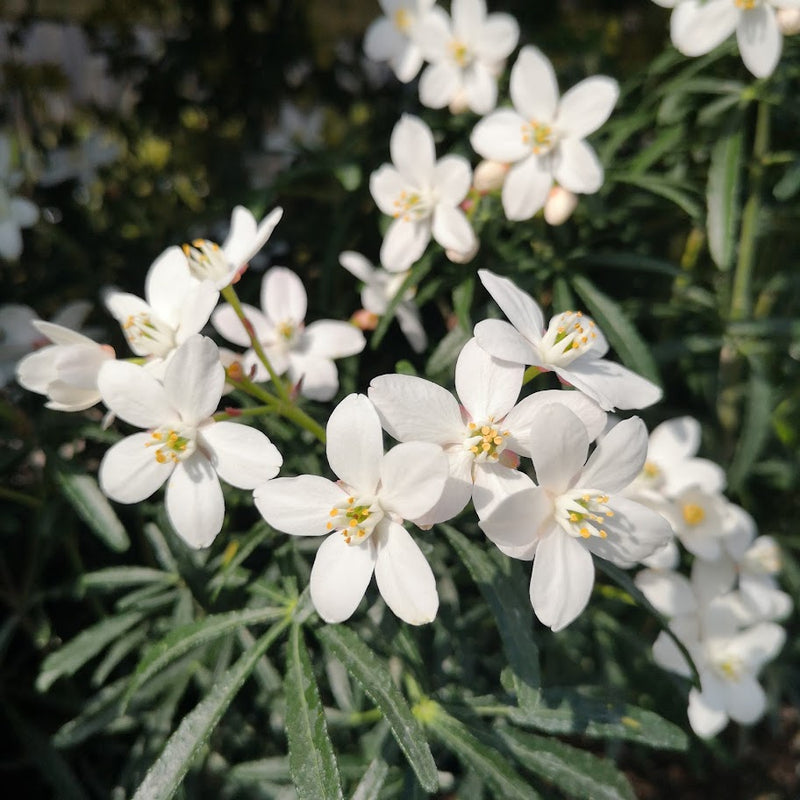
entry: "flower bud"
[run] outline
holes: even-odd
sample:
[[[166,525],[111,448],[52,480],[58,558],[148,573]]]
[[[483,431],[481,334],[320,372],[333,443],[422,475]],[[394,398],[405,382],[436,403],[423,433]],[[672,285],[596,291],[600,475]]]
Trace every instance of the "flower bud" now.
[[[474,171],[473,182],[473,186],[477,192],[485,193],[497,190],[501,188],[509,169],[509,165],[501,162],[489,160],[483,160],[477,166]]]
[[[470,109],[466,94],[462,88],[449,103],[449,109],[450,113],[455,114],[463,113]]]
[[[462,252],[452,249],[446,249],[445,252],[446,257],[453,263],[461,264],[465,264],[471,261],[477,253],[479,248],[479,243],[476,238],[475,244],[468,250]]]
[[[567,221],[574,211],[577,205],[578,199],[576,195],[560,186],[554,185],[551,189],[544,206],[544,217],[547,223],[554,226],[560,225]]]
[[[362,308],[355,312],[350,319],[350,323],[363,331],[375,330],[377,326],[379,319],[378,315],[372,312]]]
[[[800,33],[800,8],[782,8],[777,10],[776,16],[779,28],[781,32],[784,36],[790,36]]]

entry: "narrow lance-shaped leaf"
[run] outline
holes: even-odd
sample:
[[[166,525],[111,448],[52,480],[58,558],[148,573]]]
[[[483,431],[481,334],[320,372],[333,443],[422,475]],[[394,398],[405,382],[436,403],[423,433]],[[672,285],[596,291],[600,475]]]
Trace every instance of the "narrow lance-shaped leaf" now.
[[[772,390],[763,368],[755,359],[751,359],[751,374],[748,384],[744,422],[733,459],[728,472],[729,487],[733,491],[738,491],[758,458],[769,436],[772,424]]]
[[[310,800],[343,798],[337,763],[327,730],[324,713],[315,678],[300,626],[294,625],[291,630],[288,647],[285,685],[286,699],[286,727],[289,749],[289,767],[298,797],[302,800]]]
[[[327,626],[316,632],[321,641],[343,664],[381,711],[388,723],[393,735],[409,762],[424,789],[429,792],[438,790],[438,772],[423,731],[403,696],[394,684],[387,667],[351,630],[342,626]]]
[[[192,763],[260,658],[285,629],[289,623],[288,619],[276,624],[260,638],[252,649],[244,653],[219,679],[208,694],[183,720],[167,742],[162,752],[151,767],[137,790],[133,800],[168,800],[174,795]]]
[[[388,774],[389,767],[379,756],[372,761],[355,790],[352,796],[351,800],[378,800],[382,788]]]
[[[709,248],[713,260],[720,269],[728,270],[732,264],[736,248],[738,225],[740,213],[740,181],[743,146],[743,129],[741,117],[737,114],[712,149],[706,196],[707,204],[707,228]]]

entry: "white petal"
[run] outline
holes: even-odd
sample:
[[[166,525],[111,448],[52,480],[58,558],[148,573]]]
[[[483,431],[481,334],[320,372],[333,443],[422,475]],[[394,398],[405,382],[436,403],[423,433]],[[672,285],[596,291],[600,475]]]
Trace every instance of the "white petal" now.
[[[16,261],[22,253],[23,249],[23,241],[20,229],[16,223],[10,219],[0,221],[0,256],[10,261]]]
[[[415,376],[392,374],[375,377],[371,382],[368,393],[369,398],[375,405],[384,428],[397,441],[418,441],[431,442],[442,445],[458,441],[463,434],[464,427],[458,403],[449,392],[437,384]]]
[[[474,461],[472,454],[465,450],[451,449],[445,452],[448,461],[449,471],[440,500],[427,512],[413,520],[418,526],[426,528],[438,523],[447,521],[456,516],[468,503],[473,492],[472,469]]]
[[[688,716],[691,727],[697,735],[703,738],[711,738],[725,727],[728,721],[728,715],[725,708],[724,689],[718,682],[708,678],[704,683],[702,693],[693,687],[689,693]]]
[[[477,271],[482,283],[513,326],[530,342],[537,343],[541,341],[544,325],[544,319],[541,309],[531,296],[517,287],[510,279],[499,276],[485,269]]]
[[[711,51],[731,35],[736,28],[740,12],[731,0],[684,0],[673,11],[670,22],[672,43],[686,56],[698,56]]]
[[[400,524],[384,520],[376,531],[377,543],[377,559],[375,565],[375,577],[381,595],[394,614],[409,624],[418,625],[430,622],[435,618],[438,607],[438,596],[434,575],[425,557],[408,532]]]
[[[489,513],[479,520],[479,526],[490,540],[499,546],[521,548],[534,544],[538,540],[541,526],[552,516],[553,505],[545,490],[540,487],[529,486],[508,496],[491,509]]]
[[[493,110],[497,103],[497,79],[481,61],[475,61],[467,67],[463,75],[463,90],[468,107],[477,114],[486,114]]]
[[[600,442],[587,463],[579,479],[580,486],[591,487],[611,493],[620,491],[629,485],[640,473],[646,459],[648,434],[644,423],[637,416],[616,424]]]
[[[295,273],[284,267],[272,267],[264,276],[261,288],[261,299],[262,309],[273,326],[285,321],[297,326],[304,321],[307,309],[307,297],[305,289],[301,280]]]
[[[458,397],[471,416],[473,421],[480,424],[491,419],[499,422],[514,405],[521,389],[524,370],[521,365],[496,359],[479,346],[477,340],[473,338],[466,343],[459,354],[455,370],[455,384]]]
[[[25,228],[33,226],[39,220],[39,209],[33,202],[21,197],[12,197],[9,204],[10,215],[13,221],[19,226]]]
[[[472,496],[474,508],[479,519],[483,519],[488,515],[507,497],[523,490],[534,486],[532,480],[523,472],[500,463],[483,462],[474,464],[474,483]]]
[[[193,286],[186,292],[177,325],[175,337],[176,344],[180,345],[191,336],[200,332],[206,326],[219,299],[219,292],[211,281],[205,280]]]
[[[280,207],[274,209],[255,227],[255,220],[250,212],[241,206],[236,206],[232,214],[231,223],[231,229],[222,246],[223,251],[229,263],[238,270],[252,259],[262,248],[269,238],[282,217],[283,211]]]
[[[645,408],[659,401],[663,393],[657,385],[616,363],[602,359],[589,359],[584,357],[577,359],[565,368],[554,369],[560,377],[595,400],[604,410]]]
[[[555,158],[553,176],[560,185],[571,192],[583,194],[592,194],[599,190],[603,182],[604,172],[595,152],[589,144],[582,140],[569,138],[563,140],[559,143]]]
[[[304,352],[309,355],[331,359],[337,359],[356,354],[362,351],[366,343],[363,333],[353,325],[348,322],[333,320],[318,320],[307,326],[303,335]]]
[[[348,545],[339,533],[326,537],[317,552],[310,579],[310,591],[312,600],[317,611],[322,619],[329,623],[341,622],[349,618],[354,612],[364,595],[373,573],[376,559],[376,549],[371,539],[359,545]]]
[[[663,466],[672,463],[676,463],[695,456],[700,446],[701,434],[700,422],[689,416],[684,416],[666,421],[654,428],[650,435],[648,457],[656,461]]]
[[[516,47],[519,36],[519,27],[516,19],[509,14],[501,13],[491,13],[482,25],[480,39],[475,43],[475,48],[480,57],[489,62],[495,62],[507,58]]]
[[[184,294],[192,284],[191,274],[186,256],[178,246],[172,246],[163,251],[150,267],[147,274],[145,284],[145,297],[157,315],[173,327],[177,327],[180,310],[183,304]]]
[[[436,242],[446,250],[452,250],[459,254],[471,254],[476,245],[476,237],[469,221],[461,209],[439,204],[434,210],[432,220],[432,235]]]
[[[754,673],[758,672],[762,666],[775,658],[782,648],[786,640],[786,631],[782,626],[772,622],[764,622],[753,626],[737,634],[732,643],[737,653],[744,661],[750,671]]]
[[[504,163],[520,161],[530,155],[530,147],[523,142],[521,131],[526,122],[515,110],[504,108],[496,111],[480,120],[471,133],[470,142],[474,150],[484,158]]]
[[[619,85],[614,79],[604,76],[593,76],[578,83],[564,94],[559,105],[556,124],[559,131],[571,139],[582,139],[596,130],[604,124],[610,115],[617,101],[619,94]]]
[[[330,415],[326,430],[327,436],[326,453],[330,467],[337,476],[351,487],[366,494],[374,493],[378,484],[383,454],[382,430],[377,412],[372,404],[365,395],[351,394],[344,398]]]
[[[393,512],[405,519],[415,520],[428,512],[441,498],[449,472],[449,464],[441,448],[437,445],[425,442],[407,442],[396,445],[385,454],[380,464],[380,483],[379,497],[381,505],[385,510]]]
[[[427,336],[423,327],[419,311],[411,302],[402,302],[395,308],[395,315],[399,326],[414,351],[421,354],[427,348]]]
[[[233,307],[228,304],[223,304],[216,309],[211,317],[211,323],[218,333],[228,341],[241,347],[249,347],[250,339],[241,321],[234,311]],[[257,309],[243,305],[243,310],[249,321],[253,324],[253,317],[250,312],[254,312],[262,318],[262,322],[266,327],[267,321]]]
[[[76,331],[82,327],[92,307],[91,302],[79,300],[68,303],[59,310],[52,318],[50,322],[58,326]],[[33,324],[38,327],[36,320],[33,320]],[[46,325],[49,323],[42,323]]]
[[[16,366],[16,378],[18,383],[26,389],[41,394],[47,394],[48,386],[56,377],[56,359],[58,354],[55,346],[49,346],[29,354],[21,359]]]
[[[218,347],[210,338],[195,334],[178,348],[165,371],[164,388],[171,405],[179,411],[183,421],[192,424],[197,424],[215,412],[221,398],[225,382],[225,372],[220,361]]]
[[[408,38],[402,34],[393,22],[386,17],[380,17],[370,24],[365,34],[363,43],[364,51],[368,58],[377,61],[386,61],[400,53],[408,43]]]
[[[128,362],[110,361],[102,366],[98,375],[98,388],[106,405],[114,414],[130,424],[143,428],[154,428],[174,419],[178,415],[170,404],[163,386],[142,367]]]
[[[380,262],[389,272],[402,272],[408,269],[421,258],[431,238],[431,224],[428,217],[417,221],[408,221],[401,217],[394,220],[387,230],[380,251]]]
[[[695,486],[708,493],[718,493],[724,491],[726,484],[725,471],[717,464],[707,459],[693,458],[676,464],[674,469],[669,471],[665,470],[663,492],[669,496],[675,496],[691,486]]]
[[[737,39],[741,56],[745,65],[755,77],[764,78],[772,74],[780,58],[783,40],[774,9],[766,5],[762,5],[742,12],[737,31]]]
[[[265,434],[255,428],[238,423],[224,421],[205,426],[200,430],[200,436],[212,465],[222,479],[234,486],[244,489],[253,489],[276,476],[282,463],[281,455]]]
[[[511,73],[510,82],[510,93],[515,109],[528,121],[534,120],[543,123],[551,123],[555,118],[559,95],[557,82],[551,63],[537,47],[526,46],[521,49]]]
[[[103,492],[112,499],[122,503],[137,503],[152,495],[166,480],[174,468],[173,462],[159,463],[156,459],[153,451],[148,445],[153,441],[149,433],[137,433],[120,440],[107,451],[100,465],[98,476],[99,484]]]
[[[536,473],[538,485],[545,487],[554,494],[561,494],[573,485],[573,480],[583,468],[588,450],[589,438],[585,427],[572,411],[559,404],[553,404],[542,408],[530,425],[530,443],[529,448]],[[604,488],[598,484],[582,483],[584,487]]]
[[[407,191],[413,191],[413,187],[409,186],[408,180],[397,171],[392,165],[384,164],[377,170],[371,173],[369,186],[371,195],[382,212],[390,216],[394,216],[397,210],[395,203],[402,192]]]
[[[530,598],[535,613],[539,620],[554,631],[559,631],[571,623],[586,608],[594,583],[594,565],[590,554],[580,543],[558,528],[554,529],[539,542],[534,559],[530,588]]]
[[[423,65],[424,61],[423,54],[417,45],[411,41],[406,41],[405,45],[396,56],[390,59],[390,65],[398,79],[404,83],[408,83],[416,77]]]
[[[480,346],[489,353],[497,357],[516,363],[525,365],[535,363],[540,359],[538,353],[529,342],[514,326],[502,320],[490,319],[479,322],[474,329],[474,335]]]
[[[709,604],[716,597],[721,596],[733,589],[736,581],[736,566],[733,560],[723,555],[717,561],[709,561],[697,557],[692,564],[691,585],[699,603],[704,606]]]
[[[343,251],[339,256],[339,263],[347,270],[358,279],[367,284],[371,281],[375,273],[374,265],[360,253],[353,251]]]
[[[221,530],[224,517],[224,499],[217,475],[207,458],[202,454],[197,452],[177,465],[167,485],[165,497],[165,507],[171,523],[176,532],[190,547],[199,548],[209,547]]]
[[[687,678],[692,678],[692,670],[682,651],[678,647],[673,640],[666,632],[662,631],[655,641],[652,649],[654,661],[662,668]]]
[[[300,386],[300,393],[305,397],[322,402],[326,402],[334,397],[338,389],[338,372],[335,364],[331,359],[309,355],[291,353],[289,357],[289,378],[292,384]]]
[[[448,43],[452,38],[450,17],[444,9],[435,5],[432,10],[421,17],[413,32],[415,42],[419,45],[426,60],[433,62],[438,62],[447,57],[447,49]]]
[[[472,171],[468,161],[463,157],[455,155],[447,155],[440,159],[436,164],[434,172],[434,182],[439,202],[449,205],[457,205],[462,201],[469,191],[472,178]]]
[[[725,684],[727,711],[731,719],[745,725],[751,725],[763,716],[766,708],[766,696],[763,689],[754,677],[745,674],[738,682]]]
[[[327,525],[330,519],[330,510],[336,505],[346,500],[347,494],[341,487],[324,477],[313,475],[302,475],[289,478],[277,478],[264,483],[256,488],[253,496],[256,507],[267,522],[276,529],[288,534],[302,536],[317,536],[329,533]]]
[[[419,95],[420,101],[425,107],[437,109],[445,107],[457,94],[461,86],[462,80],[461,71],[455,65],[445,61],[428,64],[422,74],[419,83]]]
[[[668,617],[691,613],[697,610],[697,605],[692,587],[688,579],[682,574],[668,570],[661,570],[645,569],[637,573],[635,577],[636,586],[642,591],[652,605],[660,612]]]
[[[514,221],[522,221],[531,218],[543,207],[553,183],[552,175],[538,156],[531,155],[511,167],[504,182],[501,194],[504,211],[508,219]]]
[[[419,118],[412,115],[404,114],[394,128],[390,138],[390,150],[392,161],[400,174],[416,187],[421,188],[429,184],[434,171],[435,159],[435,150],[433,136],[429,127]]]

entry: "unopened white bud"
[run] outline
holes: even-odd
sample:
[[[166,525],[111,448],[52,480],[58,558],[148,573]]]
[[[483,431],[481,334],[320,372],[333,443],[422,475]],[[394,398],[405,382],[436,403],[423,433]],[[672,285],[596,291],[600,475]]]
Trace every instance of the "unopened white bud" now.
[[[474,170],[473,185],[476,191],[483,193],[494,191],[501,188],[509,169],[509,164],[497,161],[489,160],[482,160]]]
[[[466,94],[463,89],[460,89],[449,103],[449,111],[453,114],[458,114],[466,112],[469,109],[469,105]]]
[[[554,226],[561,225],[569,219],[577,206],[578,199],[576,195],[560,186],[557,185],[552,187],[544,206],[544,217],[547,223]]]
[[[452,249],[446,249],[445,253],[446,256],[452,263],[465,264],[471,261],[477,253],[479,248],[479,241],[476,239],[473,246],[468,251],[459,251]]]
[[[800,33],[800,8],[783,8],[777,10],[776,16],[779,28],[781,32],[784,36],[790,36]]]

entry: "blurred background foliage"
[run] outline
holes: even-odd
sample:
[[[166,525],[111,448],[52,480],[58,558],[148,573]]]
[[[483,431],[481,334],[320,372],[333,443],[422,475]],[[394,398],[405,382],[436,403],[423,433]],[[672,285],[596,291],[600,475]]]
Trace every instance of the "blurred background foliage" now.
[[[473,216],[482,246],[473,263],[454,265],[433,248],[413,271],[431,348],[416,356],[389,319],[372,336],[371,349],[341,366],[342,393],[365,390],[372,376],[399,368],[450,383],[455,356],[475,322],[493,312],[475,273],[482,266],[510,276],[550,308],[586,307],[606,330],[620,360],[664,386],[665,402],[643,414],[649,425],[689,412],[704,424],[703,454],[729,470],[729,493],[785,548],[785,586],[800,602],[800,459],[800,156],[798,152],[800,41],[786,38],[781,66],[771,81],[753,84],[730,43],[701,59],[685,60],[667,44],[668,13],[642,0],[565,0],[555,3],[498,1],[489,7],[516,15],[524,42],[538,45],[553,61],[562,91],[591,73],[613,74],[623,86],[617,112],[593,140],[606,166],[606,184],[563,227],[506,222],[497,197],[483,197]],[[436,132],[438,152],[459,151],[476,163],[467,141],[476,117],[421,109],[414,84],[403,86],[382,66],[365,62],[360,39],[380,10],[372,0],[216,0],[64,3],[11,0],[0,15],[0,128],[12,137],[24,193],[41,209],[40,221],[26,233],[20,261],[0,261],[4,302],[25,303],[47,319],[69,300],[89,298],[96,305],[88,322],[124,353],[122,338],[102,310],[99,293],[110,284],[140,294],[147,267],[165,247],[200,235],[222,239],[232,207],[241,202],[258,215],[281,204],[284,220],[237,288],[245,301],[257,301],[261,273],[275,263],[300,272],[309,289],[310,317],[348,318],[359,306],[355,282],[337,263],[340,251],[355,248],[376,261],[383,224],[368,192],[369,173],[388,159],[389,134],[402,111],[421,115]],[[150,677],[123,707],[130,676],[149,644],[205,615],[284,606],[308,580],[310,546],[276,534],[259,521],[243,492],[229,503],[226,528],[210,552],[190,553],[172,536],[159,502],[112,510],[82,482],[116,434],[99,428],[100,412],[59,416],[12,384],[2,395],[0,554],[0,699],[3,784],[25,788],[24,797],[130,797],[175,726],[254,638],[246,627],[198,645]],[[800,647],[794,618],[783,655],[766,676],[774,711],[752,731],[730,728],[715,742],[692,741],[686,753],[658,753],[627,741],[564,728],[568,742],[616,758],[640,797],[795,797],[798,790]],[[403,662],[425,693],[452,704],[471,725],[502,691],[497,679],[505,664],[495,621],[462,564],[441,536],[426,542],[443,601],[438,622],[418,631],[376,611],[351,623],[377,652]],[[656,669],[648,654],[659,625],[611,581],[599,584],[592,609],[560,636],[536,634],[544,679],[560,686],[595,684],[685,727],[685,683]],[[187,798],[291,797],[285,749],[281,659],[263,659],[180,790]],[[381,752],[393,766],[382,796],[424,797],[365,698],[327,648],[310,638],[344,782],[353,788],[372,757]],[[267,419],[265,428],[286,456],[285,474],[325,471],[324,457],[284,423]],[[436,765],[456,775],[452,797],[488,797],[480,771],[440,733]],[[38,680],[43,661],[87,627],[111,624]],[[521,756],[545,796],[572,796],[562,777],[545,778]],[[524,589],[523,569],[516,563],[504,566]],[[456,528],[480,541],[468,516]],[[326,410],[309,403],[309,412],[324,423]],[[746,219],[754,234],[738,240]]]

